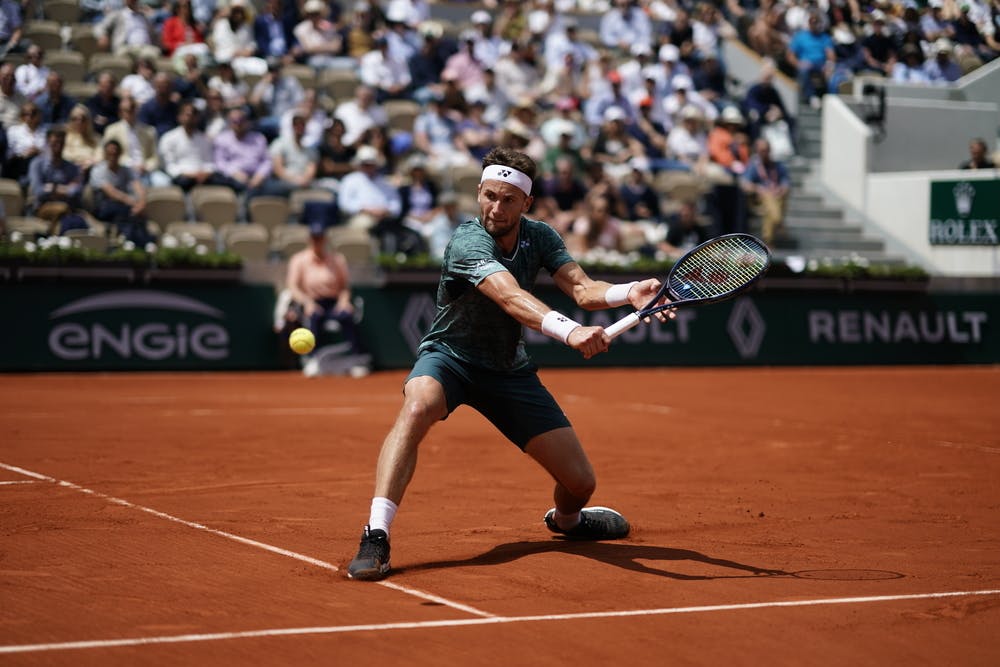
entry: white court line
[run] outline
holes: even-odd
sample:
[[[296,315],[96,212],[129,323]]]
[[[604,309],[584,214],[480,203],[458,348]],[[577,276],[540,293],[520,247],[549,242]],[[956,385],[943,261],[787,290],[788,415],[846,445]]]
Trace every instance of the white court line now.
[[[28,484],[32,484],[37,483],[37,480],[12,480],[8,481],[0,481],[0,485],[7,485]]]
[[[60,480],[38,473],[0,462],[1,468],[43,481],[49,482],[87,494],[126,507],[142,511],[157,517],[232,540],[237,542],[301,561],[337,573],[340,569],[334,564],[285,549],[196,523],[147,507],[89,489],[70,482]],[[474,615],[486,618],[494,618],[493,614],[416,589],[385,581],[376,582],[387,588]]]
[[[220,633],[193,634],[114,639],[0,646],[0,654],[98,648],[103,648],[270,637],[335,634],[380,631],[462,627],[483,625],[630,617],[745,610],[790,607],[822,606],[974,596],[1000,595],[1000,588],[991,590],[959,591],[917,594],[814,599],[651,609],[507,617],[499,617],[359,625],[286,628]]]

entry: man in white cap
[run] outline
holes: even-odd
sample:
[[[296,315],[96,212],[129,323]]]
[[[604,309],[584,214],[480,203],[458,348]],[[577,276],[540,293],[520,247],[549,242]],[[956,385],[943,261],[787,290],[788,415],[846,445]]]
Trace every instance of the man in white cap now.
[[[599,36],[602,44],[610,48],[616,48],[623,52],[628,52],[631,45],[641,43],[652,44],[652,26],[649,18],[637,4],[634,0],[614,0],[614,6],[602,16],[599,25]]]
[[[631,527],[623,515],[606,507],[585,507],[596,487],[596,476],[576,434],[561,408],[542,384],[524,346],[523,327],[539,331],[589,358],[608,350],[610,340],[603,327],[583,325],[554,310],[531,293],[542,268],[552,276],[556,285],[581,309],[596,310],[629,305],[638,309],[656,295],[660,282],[655,279],[617,285],[591,279],[570,256],[560,235],[545,223],[525,217],[531,206],[535,163],[522,153],[497,147],[486,156],[477,195],[481,215],[458,226],[445,254],[437,300],[437,313],[418,349],[418,358],[403,387],[404,401],[395,424],[383,443],[376,470],[374,495],[358,552],[348,567],[348,577],[360,580],[380,580],[390,573],[390,528],[416,466],[418,449],[433,425],[465,403],[488,418],[509,441],[537,462],[555,480],[554,505],[542,518],[549,531],[570,540],[609,540],[626,538]]]
[[[341,180],[338,192],[338,206],[346,218],[348,226],[365,229],[370,229],[392,218],[398,218],[401,211],[401,204],[397,190],[379,171],[384,165],[384,160],[375,147],[363,145],[358,148],[351,164],[355,170],[344,176]]]
[[[952,59],[953,48],[951,41],[945,37],[941,37],[934,43],[933,48],[934,57],[926,60],[924,64],[924,71],[928,79],[932,84],[941,85],[946,85],[956,82],[962,75],[961,67]]]

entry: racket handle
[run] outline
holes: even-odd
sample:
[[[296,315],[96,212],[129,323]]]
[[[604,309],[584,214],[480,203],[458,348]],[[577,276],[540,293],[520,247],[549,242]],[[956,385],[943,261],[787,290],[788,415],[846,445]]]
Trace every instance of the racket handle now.
[[[641,322],[638,313],[633,313],[608,326],[605,330],[605,332],[609,337],[613,339],[622,333],[636,326]]]

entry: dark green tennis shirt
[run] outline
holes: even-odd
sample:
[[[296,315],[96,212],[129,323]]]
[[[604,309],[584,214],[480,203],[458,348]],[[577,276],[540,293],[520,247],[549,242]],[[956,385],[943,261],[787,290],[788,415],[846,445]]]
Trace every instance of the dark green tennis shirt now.
[[[428,350],[441,350],[473,365],[495,371],[509,371],[519,369],[531,363],[526,351],[522,335],[522,325],[476,288],[487,277],[500,271],[509,271],[523,290],[532,291],[541,268],[552,274],[572,260],[559,233],[545,223],[521,216],[518,243],[510,256],[505,256],[496,242],[483,227],[478,217],[457,227],[445,252],[437,295],[437,313],[429,331],[422,340],[418,353]]]

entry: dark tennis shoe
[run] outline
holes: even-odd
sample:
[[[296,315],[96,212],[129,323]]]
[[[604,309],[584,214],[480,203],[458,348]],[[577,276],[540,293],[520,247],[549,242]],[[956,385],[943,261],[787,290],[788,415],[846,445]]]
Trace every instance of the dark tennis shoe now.
[[[348,577],[352,579],[370,581],[382,579],[388,574],[390,567],[390,546],[386,532],[380,529],[372,530],[367,526],[365,526],[358,553],[348,566]]]
[[[581,509],[581,520],[578,525],[568,530],[561,529],[554,520],[555,508],[549,510],[544,517],[544,521],[549,530],[573,540],[611,540],[624,538],[629,534],[630,526],[624,516],[610,508],[596,506],[587,508]]]

